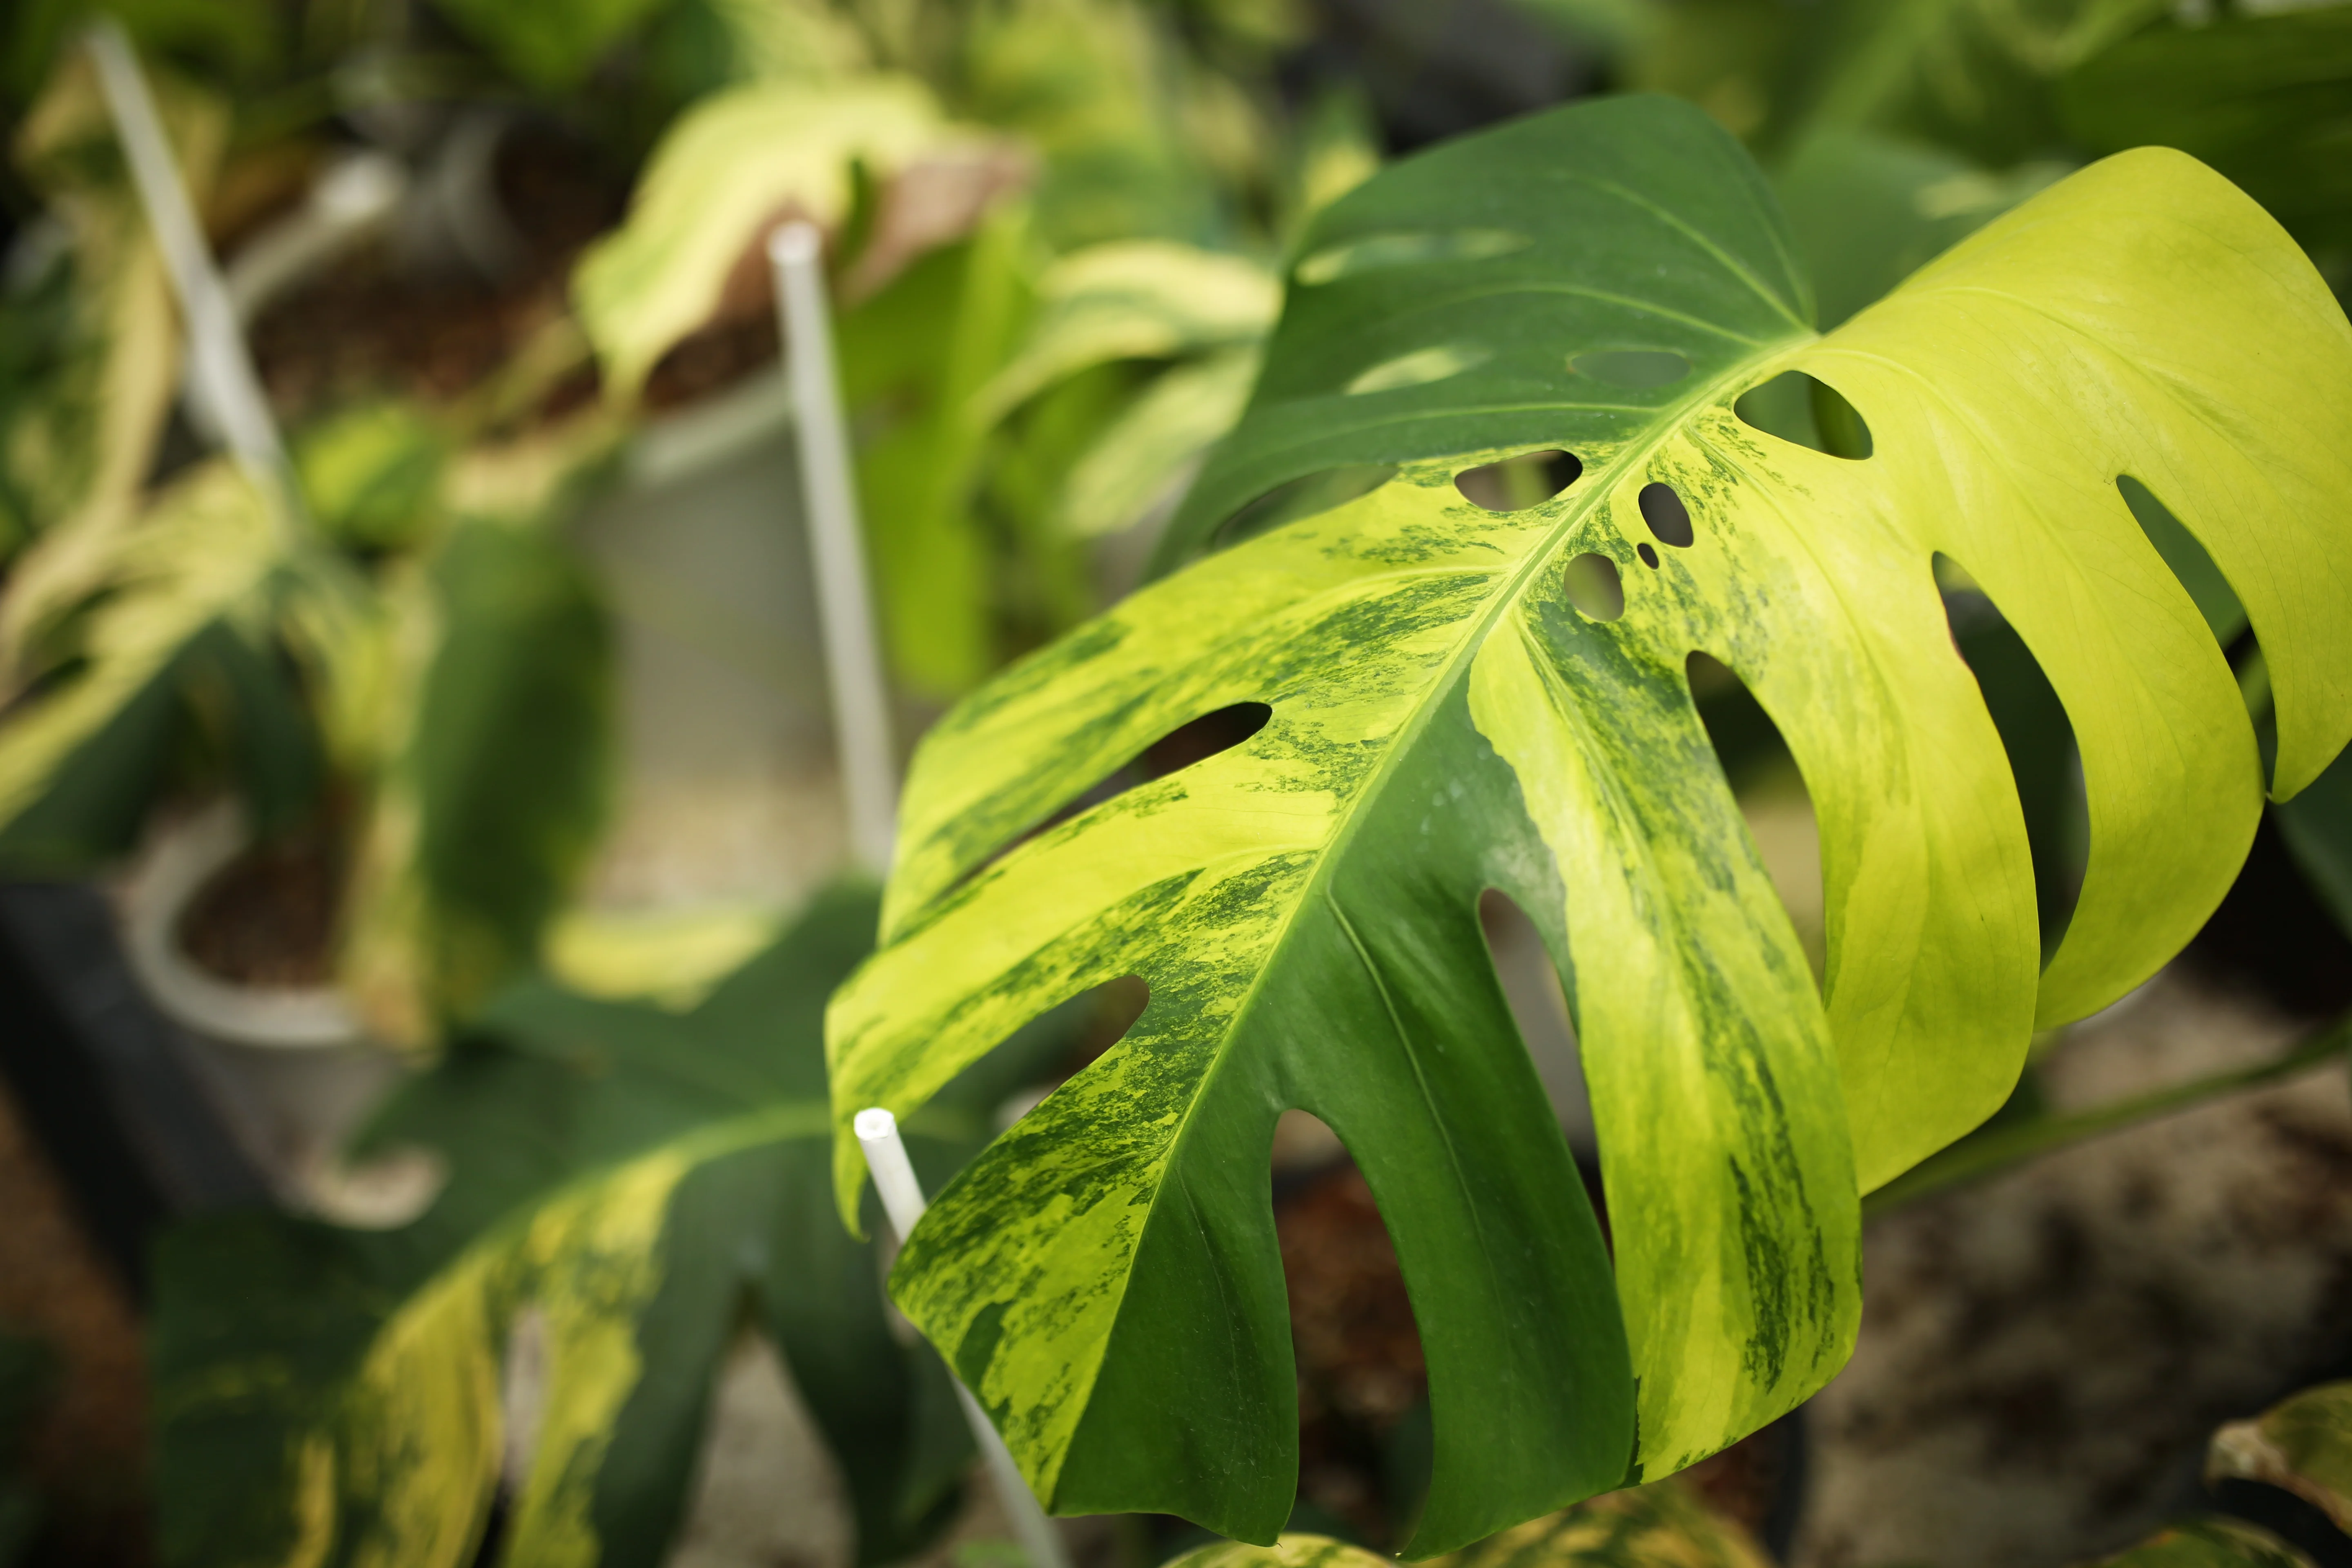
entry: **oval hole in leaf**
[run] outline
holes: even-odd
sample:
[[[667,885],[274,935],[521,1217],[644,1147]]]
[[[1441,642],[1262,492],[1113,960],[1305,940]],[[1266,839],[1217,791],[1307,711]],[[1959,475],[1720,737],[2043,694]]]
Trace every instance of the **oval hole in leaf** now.
[[[1267,492],[1234,513],[1217,531],[1212,550],[1226,549],[1287,523],[1327,512],[1372,491],[1394,476],[1394,466],[1352,466],[1329,469],[1291,480]]]
[[[1690,374],[1690,362],[1683,355],[1673,351],[1643,349],[1601,349],[1579,354],[1570,360],[1570,368],[1577,374],[1609,385],[1633,390],[1653,390],[1682,380]]]
[[[1507,512],[1533,507],[1567,490],[1582,472],[1580,459],[1563,450],[1552,448],[1518,455],[1462,471],[1454,480],[1457,490],[1466,499],[1490,511]]]
[[[1476,344],[1440,344],[1414,351],[1382,361],[1359,374],[1344,389],[1349,396],[1402,389],[1444,381],[1486,362],[1492,351]]]
[[[1391,1233],[1365,1177],[1341,1145],[1340,1158],[1315,1171],[1276,1175],[1272,1181],[1276,1227],[1280,1247],[1297,1373],[1323,1408],[1302,1435],[1304,1444],[1387,1433],[1426,1394],[1427,1379],[1421,1335]],[[1305,1121],[1293,1117],[1292,1128],[1314,1137]]]
[[[1604,555],[1588,551],[1574,557],[1563,567],[1563,590],[1572,606],[1589,618],[1603,623],[1618,620],[1623,613],[1625,600],[1622,581],[1615,563]]]
[[[1596,1127],[1576,1036],[1562,984],[1538,927],[1521,906],[1496,889],[1483,890],[1478,907],[1482,931],[1502,989],[1523,1042],[1579,1164],[1590,1166],[1599,1157]]]
[[[1642,489],[1638,498],[1639,510],[1650,531],[1660,542],[1677,548],[1689,548],[1695,542],[1695,531],[1688,509],[1677,491],[1670,484],[1653,482]]]
[[[1727,785],[1733,791],[1753,842],[1818,983],[1825,972],[1826,925],[1818,823],[1804,780],[1777,725],[1735,671],[1705,652],[1694,652],[1686,658],[1685,677]]]
[[[1532,243],[1525,234],[1496,229],[1464,229],[1446,231],[1410,232],[1373,236],[1323,248],[1300,260],[1292,276],[1301,286],[1319,286],[1344,277],[1388,268],[1445,261],[1472,261],[1512,254]]]
[[[1645,565],[1654,570],[1658,569],[1660,565],[1660,559],[1654,546],[1645,542],[1637,545],[1637,553]]]
[[[1867,459],[1874,448],[1868,425],[1850,403],[1827,384],[1800,371],[1785,372],[1739,395],[1733,405],[1735,415],[1751,427],[1826,455],[1854,460]]]
[[[974,865],[959,881],[967,881],[1027,841],[1141,784],[1162,778],[1244,743],[1265,726],[1272,717],[1272,708],[1264,702],[1247,701],[1223,707],[1191,720],[1147,745],[1140,753]]]

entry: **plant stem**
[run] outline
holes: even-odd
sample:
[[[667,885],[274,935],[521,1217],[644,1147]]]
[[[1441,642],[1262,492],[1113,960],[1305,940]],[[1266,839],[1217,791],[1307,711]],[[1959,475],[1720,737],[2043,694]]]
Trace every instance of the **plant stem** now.
[[[2344,1054],[2352,1044],[2352,1014],[2317,1032],[2283,1057],[2259,1066],[2220,1073],[2084,1111],[2046,1117],[1969,1137],[1864,1197],[1864,1218],[1874,1217],[1948,1188],[1989,1177],[2045,1153],[2154,1118],[2189,1109],[2229,1094],[2284,1079]]]

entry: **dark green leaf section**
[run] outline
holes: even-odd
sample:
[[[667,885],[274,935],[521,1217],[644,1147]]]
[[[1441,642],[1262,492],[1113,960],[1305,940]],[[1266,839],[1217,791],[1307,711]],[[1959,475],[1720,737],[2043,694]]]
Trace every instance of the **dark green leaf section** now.
[[[439,995],[461,1013],[535,958],[541,930],[584,862],[604,814],[611,708],[612,651],[609,624],[585,571],[563,543],[536,531],[478,523],[458,529],[434,563],[444,626],[442,638],[423,686],[411,759],[419,817],[419,865],[437,917],[429,927]]]
[[[2296,797],[2273,807],[2286,844],[2306,877],[2347,934],[2352,934],[2352,750],[2348,750]]]
[[[2163,22],[2091,58],[2063,80],[2060,98],[2069,132],[2095,152],[2147,144],[2175,147],[2214,167],[2263,205],[2306,248],[2329,249],[2352,245],[2352,8],[2338,5],[2259,15],[2223,15],[2196,26]]]
[[[442,1332],[429,1305],[509,1250],[528,1254],[550,1216],[676,1151],[688,1166],[668,1191],[657,1243],[640,1259],[542,1259],[535,1271],[499,1265],[485,1295],[495,1356],[521,1314],[595,1291],[602,1268],[635,1357],[625,1394],[596,1444],[538,1458],[586,1491],[589,1561],[658,1563],[683,1510],[719,1360],[746,1316],[775,1343],[847,1479],[864,1564],[902,1557],[922,1544],[950,1506],[969,1447],[943,1370],[927,1347],[901,1345],[886,1321],[874,1248],[844,1234],[831,1204],[824,1119],[795,1110],[823,1103],[820,1016],[828,991],[870,946],[874,895],[854,888],[827,894],[792,931],[687,1015],[587,999],[534,982],[506,991],[444,1063],[404,1089],[374,1125],[362,1152],[423,1145],[447,1160],[451,1179],[432,1209],[406,1228],[373,1234],[258,1213],[198,1220],[167,1237],[161,1250],[155,1352],[163,1558],[167,1564],[371,1562],[403,1540],[402,1563],[465,1563],[501,1484],[495,1405],[488,1439],[463,1428],[384,1433],[382,1391],[365,1374],[391,1332]],[[907,1131],[926,1182],[940,1184],[985,1136],[990,1109],[1061,1046],[1048,1029],[992,1056]],[[417,1541],[408,1508],[422,1475],[436,1503],[434,1545]],[[551,1431],[572,1376],[558,1347],[547,1389]],[[536,1561],[512,1518],[499,1562]],[[462,1365],[467,1344],[429,1344],[425,1366]],[[544,1484],[536,1475],[506,1478],[510,1511]],[[626,1289],[635,1262],[652,1268],[653,1287],[633,1308]],[[785,1130],[746,1138],[730,1128]]]
[[[1512,446],[1554,445],[1577,452],[1621,442],[1726,368],[1811,325],[1812,299],[1764,180],[1728,133],[1664,98],[1633,97],[1578,107],[1584,133],[1564,140],[1555,115],[1536,115],[1390,169],[1319,215],[1304,242],[1263,376],[1236,431],[1213,456],[1164,540],[1158,563],[1164,571],[1215,547],[1223,521],[1285,483],[1339,468],[1392,463]],[[1609,351],[1665,352],[1687,361],[1690,374],[1645,387],[1566,373],[1571,360]]]
[[[18,875],[79,875],[133,848],[149,809],[196,752],[213,751],[236,783],[257,830],[264,836],[295,825],[317,806],[323,759],[293,668],[273,640],[257,639],[233,616],[206,625],[67,759],[31,804],[0,830],[0,862]]]

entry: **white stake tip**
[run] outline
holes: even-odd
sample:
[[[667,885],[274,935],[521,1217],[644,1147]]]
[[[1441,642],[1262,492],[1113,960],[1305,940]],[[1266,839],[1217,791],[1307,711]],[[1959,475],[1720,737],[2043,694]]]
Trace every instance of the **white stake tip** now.
[[[814,261],[821,252],[822,236],[816,226],[804,220],[794,220],[780,226],[770,233],[766,244],[771,261],[778,265],[803,264]]]
[[[878,1106],[860,1110],[854,1119],[853,1124],[856,1134],[862,1142],[887,1142],[897,1137],[896,1116],[888,1110]]]

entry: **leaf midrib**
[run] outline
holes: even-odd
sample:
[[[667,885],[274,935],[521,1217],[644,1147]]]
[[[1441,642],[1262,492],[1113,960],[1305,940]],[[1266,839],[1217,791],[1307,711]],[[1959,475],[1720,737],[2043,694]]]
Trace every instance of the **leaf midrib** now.
[[[1530,545],[1507,580],[1491,593],[1476,616],[1470,617],[1444,667],[1422,688],[1425,695],[1343,813],[1343,824],[1319,853],[1314,873],[1299,890],[1265,949],[1267,954],[1224,1027],[1216,1051],[1179,1119],[1160,1167],[1171,1172],[1213,1079],[1230,1058],[1230,1047],[1265,991],[1265,981],[1300,912],[1319,899],[1338,907],[1328,886],[1333,868],[1343,860],[1356,831],[1404,756],[1419,739],[1504,615],[1517,604],[1528,582],[1591,514],[1597,496],[1604,501],[1625,473],[1645,463],[1681,429],[1689,416],[1717,399],[1724,391],[1818,335],[1807,328],[1807,336],[1793,335],[1729,366],[1661,413],[1646,435],[1632,442],[1602,468],[1588,473],[1591,482],[1582,504],[1570,506],[1543,537]],[[1181,1175],[1153,1183],[1142,1224],[1146,1231],[1156,1215],[1161,1196]],[[1134,1273],[1130,1267],[1121,1276],[1113,1322],[1123,1310],[1125,1290]],[[1055,1458],[1052,1483],[1057,1488],[1066,1450]]]

